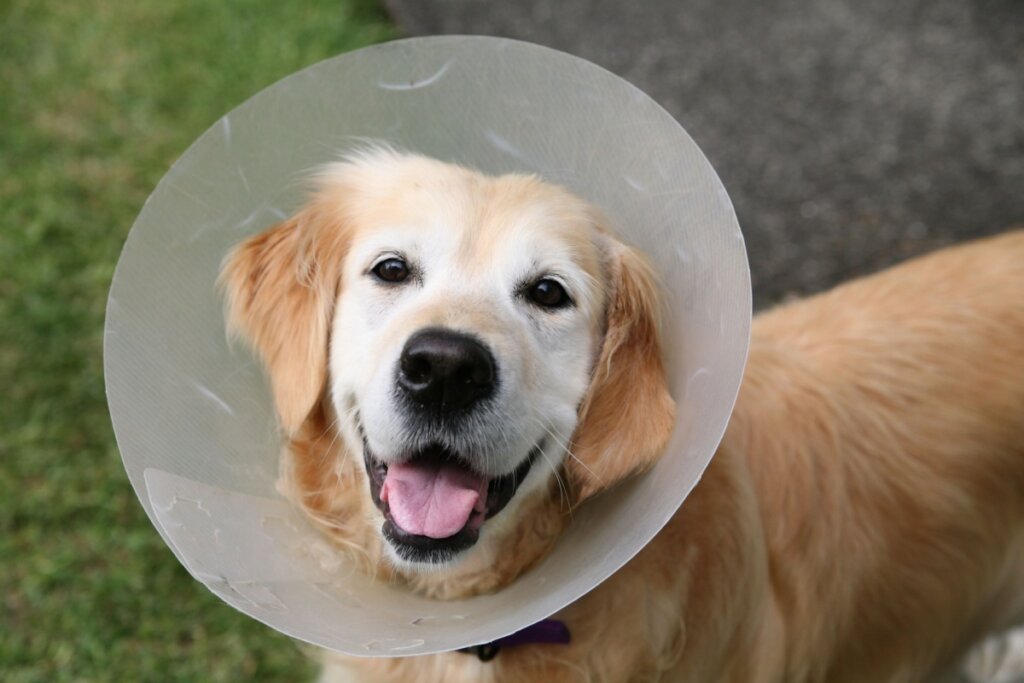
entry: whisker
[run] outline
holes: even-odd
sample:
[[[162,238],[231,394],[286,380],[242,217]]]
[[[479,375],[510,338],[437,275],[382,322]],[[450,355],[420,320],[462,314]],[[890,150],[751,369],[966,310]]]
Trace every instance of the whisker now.
[[[560,505],[569,508],[571,516],[571,506],[568,505],[568,493],[560,475],[557,469],[542,449],[539,452],[540,454],[548,464],[554,474],[560,493]]]
[[[572,518],[572,512],[571,499],[568,492],[568,487],[560,475],[558,470],[544,452],[541,449],[540,453],[548,463],[555,475],[560,491],[560,502],[564,503]],[[553,430],[553,426],[534,416],[533,421],[537,423],[555,442],[562,450],[571,455],[571,451],[560,434]]]
[[[607,486],[602,478],[598,475],[569,449],[567,447],[566,451],[567,455],[580,465],[583,469],[599,483],[602,488]]]
[[[605,482],[588,466],[579,458],[576,455],[568,445],[564,437],[560,432],[556,433],[551,430],[555,427],[547,423],[541,423],[545,429],[556,441],[561,448],[565,451],[567,455],[575,461],[595,479],[600,485],[605,486]]]
[[[333,450],[341,435],[341,430],[339,427],[343,419],[347,421],[358,412],[357,407],[353,406],[342,414],[336,414],[327,428],[324,432],[334,432],[331,441],[322,452],[320,464],[322,464]],[[346,461],[352,456],[348,448],[342,448],[336,473],[339,478],[346,464],[351,464]]]

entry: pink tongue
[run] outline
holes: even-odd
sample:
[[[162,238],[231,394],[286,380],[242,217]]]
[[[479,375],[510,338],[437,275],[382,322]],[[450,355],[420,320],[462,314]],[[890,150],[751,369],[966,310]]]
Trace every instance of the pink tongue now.
[[[406,533],[438,539],[453,536],[465,526],[474,510],[483,512],[486,502],[487,480],[464,469],[450,464],[435,462],[415,462],[390,465],[380,492],[381,501],[388,503],[392,520]]]

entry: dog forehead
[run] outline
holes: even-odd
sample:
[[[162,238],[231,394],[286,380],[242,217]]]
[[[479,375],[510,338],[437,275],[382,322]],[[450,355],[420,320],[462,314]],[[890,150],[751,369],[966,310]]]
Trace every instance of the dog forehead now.
[[[357,239],[402,237],[450,252],[463,270],[488,272],[500,266],[520,267],[525,259],[542,266],[554,264],[579,267],[589,278],[601,279],[601,259],[596,212],[586,203],[560,187],[526,175],[488,176],[459,166],[417,156],[378,151],[364,157],[334,166],[321,176],[322,197],[345,203],[339,209],[349,218]]]
[[[459,256],[466,266],[487,270],[497,261],[505,263],[528,260],[539,268],[551,265],[575,266],[597,278],[600,264],[596,241],[597,237],[593,212],[587,205],[562,189],[527,176],[503,176],[491,180],[485,193],[480,198],[471,224],[465,226],[461,236]]]

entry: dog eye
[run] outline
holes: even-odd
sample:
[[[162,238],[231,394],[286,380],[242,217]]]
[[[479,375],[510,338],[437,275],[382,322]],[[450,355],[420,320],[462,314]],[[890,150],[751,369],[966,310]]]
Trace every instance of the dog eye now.
[[[409,268],[405,261],[399,258],[392,257],[382,261],[372,268],[371,272],[379,279],[385,282],[394,283],[404,282],[408,277],[410,272]]]
[[[539,280],[529,287],[526,293],[528,298],[534,303],[544,308],[555,309],[565,307],[572,304],[572,302],[564,288],[557,281],[547,278]]]

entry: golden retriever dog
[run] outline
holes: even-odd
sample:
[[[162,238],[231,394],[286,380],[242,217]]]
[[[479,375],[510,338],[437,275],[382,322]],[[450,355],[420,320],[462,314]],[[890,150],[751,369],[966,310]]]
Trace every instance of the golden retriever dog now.
[[[746,375],[727,433],[702,480],[664,530],[625,568],[557,615],[571,631],[571,643],[506,647],[490,662],[461,652],[393,659],[360,659],[325,653],[323,680],[414,683],[586,681],[700,683],[919,682],[950,665],[980,636],[1024,617],[1024,233],[1017,232],[944,251],[756,317]],[[676,421],[660,358],[658,286],[642,256],[604,231],[597,211],[565,190],[522,174],[494,177],[430,159],[378,149],[323,168],[309,202],[290,219],[241,243],[226,259],[222,275],[230,327],[252,345],[267,367],[285,440],[281,488],[335,543],[380,577],[441,600],[498,590],[535,564],[556,542],[571,509],[658,459]]]

